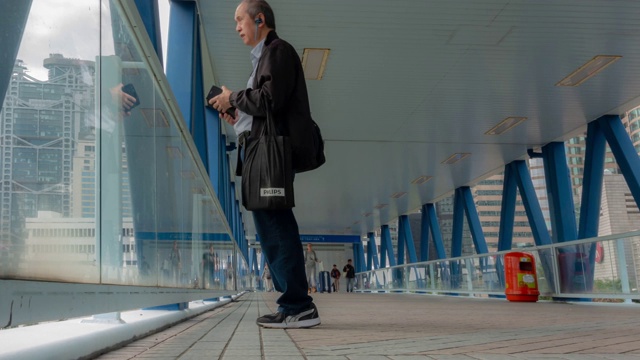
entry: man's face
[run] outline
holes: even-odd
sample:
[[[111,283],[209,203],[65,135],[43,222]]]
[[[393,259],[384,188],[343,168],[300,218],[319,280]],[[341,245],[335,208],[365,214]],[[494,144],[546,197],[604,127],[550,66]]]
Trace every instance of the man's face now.
[[[246,4],[242,3],[237,8],[235,13],[236,29],[244,44],[249,46],[254,47],[258,42],[256,38],[256,25],[254,20],[246,11]]]

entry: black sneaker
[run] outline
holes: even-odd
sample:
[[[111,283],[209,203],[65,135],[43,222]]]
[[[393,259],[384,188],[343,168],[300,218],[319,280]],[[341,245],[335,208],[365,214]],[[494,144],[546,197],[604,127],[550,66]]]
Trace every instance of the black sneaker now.
[[[319,325],[321,323],[316,306],[312,303],[309,308],[295,315],[285,315],[282,313],[278,312],[260,317],[256,321],[257,325],[267,328],[280,328],[284,329],[291,328],[308,328]]]

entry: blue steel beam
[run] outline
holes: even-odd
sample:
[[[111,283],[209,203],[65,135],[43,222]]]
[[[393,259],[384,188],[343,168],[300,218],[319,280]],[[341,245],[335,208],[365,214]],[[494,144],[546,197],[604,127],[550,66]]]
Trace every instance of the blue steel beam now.
[[[396,263],[393,250],[390,233],[389,226],[387,225],[382,225],[381,230],[381,260],[380,258],[382,268],[386,268],[386,260],[388,256],[390,266],[396,266]]]
[[[545,176],[548,195],[554,242],[563,242],[577,240],[577,232],[571,180],[566,160],[565,144],[561,142],[552,142],[542,147],[542,151],[544,162]]]
[[[403,225],[401,221],[398,222],[397,235],[397,265],[404,265],[406,256],[405,247],[406,242],[404,238]]]
[[[516,178],[520,192],[521,197],[533,235],[535,244],[539,246],[552,244],[552,240],[550,237],[539,202],[537,195],[536,195],[532,180],[525,161],[523,160],[519,160],[512,163],[516,173]]]
[[[446,259],[446,254],[442,234],[437,217],[436,210],[434,204],[428,204],[426,206],[429,218],[429,222],[431,230],[431,234],[433,239],[437,254],[438,259]]]
[[[367,250],[370,255],[369,266],[368,270],[376,269],[380,268],[380,264],[379,263],[377,246],[375,240],[375,234],[371,231],[368,235],[369,241],[367,246]]]
[[[0,35],[0,50],[0,81],[0,109],[1,111],[4,100],[11,78],[24,31],[30,10],[32,2],[31,0],[3,0],[0,4]]]
[[[463,202],[468,223],[476,251],[477,254],[485,254],[489,252],[486,244],[486,240],[482,229],[471,191],[470,187],[461,187],[460,191],[462,195]]]
[[[188,129],[192,130],[192,125],[195,83],[194,73],[196,52],[196,35],[198,31],[197,22],[197,8],[195,2],[191,2],[171,1],[169,29],[167,59],[166,73],[167,79],[171,87]],[[202,104],[202,97],[197,100]]]
[[[146,30],[160,63],[163,64],[162,44],[157,0],[135,0],[135,3]]]
[[[515,216],[517,193],[517,174],[513,167],[513,162],[505,166],[503,181],[503,186],[500,219],[498,247],[498,251],[510,250],[512,247],[513,231]]]
[[[413,235],[410,224],[409,218],[406,214],[399,217],[399,222],[401,225],[401,231],[404,242],[405,240],[406,249],[408,253],[409,263],[416,263],[417,259],[414,240]]]
[[[354,253],[354,257],[355,267],[357,272],[361,272],[366,271],[365,261],[364,260],[364,248],[362,240],[361,239],[358,243],[354,243],[353,245]]]
[[[640,207],[640,159],[627,132],[626,132],[618,115],[606,115],[597,120],[601,129],[618,164],[638,207]]]
[[[464,217],[464,210],[463,195],[460,190],[460,188],[455,190],[454,197],[453,221],[452,226],[452,236],[451,253],[451,257],[458,257],[462,255],[462,249]]]
[[[421,226],[420,249],[420,262],[429,261],[429,231],[430,231],[428,211],[427,204],[423,204],[421,208]]]
[[[209,177],[212,186],[219,200],[222,196],[221,181],[221,172],[220,170],[223,162],[222,157],[223,155],[220,144],[222,141],[221,125],[218,112],[210,108],[205,108],[205,113],[206,141],[208,153],[207,156],[208,161]]]
[[[205,120],[205,109],[204,102],[201,100],[205,98],[203,79],[202,58],[199,32],[195,32],[195,60],[193,74],[194,72],[194,88],[192,92],[193,96],[191,100],[191,104],[193,116],[191,123],[191,134],[202,161],[205,166],[206,170],[210,175],[212,171],[215,171],[217,167],[209,168],[207,134],[207,124]]]
[[[580,214],[579,225],[578,238],[583,239],[597,236],[598,232],[601,202],[604,166],[606,147],[605,135],[600,131],[598,120],[589,123],[587,131],[585,156]]]
[[[601,206],[604,166],[606,147],[606,140],[604,135],[600,128],[598,120],[589,123],[587,131],[585,157],[583,177],[583,182],[581,202],[581,208],[578,231],[578,238],[581,239],[598,236],[600,210]],[[588,246],[589,262],[588,272],[586,278],[586,289],[592,289],[593,284],[596,250],[596,245],[595,243]]]

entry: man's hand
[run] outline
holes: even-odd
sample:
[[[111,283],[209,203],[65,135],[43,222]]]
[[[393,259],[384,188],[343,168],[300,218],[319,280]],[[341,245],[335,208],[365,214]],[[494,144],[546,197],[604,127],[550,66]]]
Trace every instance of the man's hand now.
[[[130,116],[130,110],[133,105],[136,101],[136,98],[122,91],[123,84],[121,83],[109,89],[114,103],[122,105],[122,116]]]
[[[228,123],[233,126],[238,120],[238,112],[237,109],[234,118],[225,112],[220,112],[219,114],[222,119]]]
[[[228,109],[232,107],[229,100],[232,91],[222,85],[222,93],[214,97],[209,100],[209,104],[215,109],[220,112],[223,118],[229,123],[231,123],[226,117],[232,118],[229,116],[224,114]]]

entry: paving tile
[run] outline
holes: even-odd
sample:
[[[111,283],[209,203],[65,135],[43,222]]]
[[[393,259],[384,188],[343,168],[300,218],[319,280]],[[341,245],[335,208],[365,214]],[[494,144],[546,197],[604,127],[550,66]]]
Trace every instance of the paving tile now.
[[[231,360],[272,359],[343,360],[413,360],[424,359],[455,360],[459,359],[490,360],[549,359],[572,360],[624,360],[640,358],[640,330],[635,321],[640,315],[640,308],[611,305],[597,305],[543,302],[533,303],[513,303],[497,299],[480,299],[400,294],[357,294],[336,293],[329,296],[313,294],[322,320],[321,325],[311,329],[261,329],[254,322],[259,315],[274,312],[277,293],[247,293],[234,302],[139,340],[97,358],[100,359],[215,359],[220,357]]]

